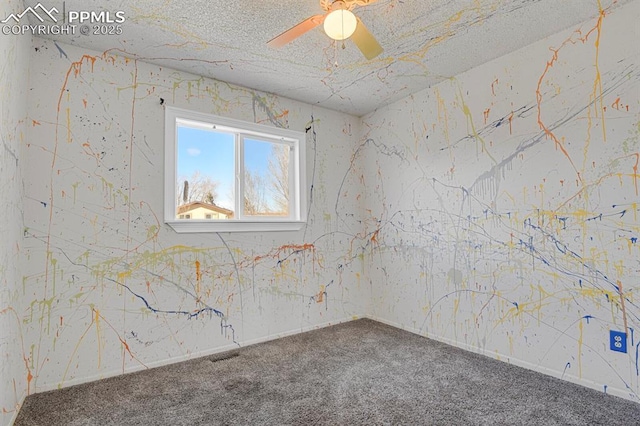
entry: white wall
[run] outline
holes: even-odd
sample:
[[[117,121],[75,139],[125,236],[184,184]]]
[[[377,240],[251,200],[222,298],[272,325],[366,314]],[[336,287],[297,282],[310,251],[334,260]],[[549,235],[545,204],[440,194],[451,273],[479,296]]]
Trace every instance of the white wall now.
[[[640,260],[640,176],[638,171],[640,144],[640,60],[638,51],[640,2],[634,2],[601,18],[568,30],[472,70],[364,117],[369,142],[363,151],[367,181],[368,232],[375,237],[369,249],[369,279],[373,288],[374,317],[461,347],[639,401],[638,346],[640,335],[640,310],[638,306]],[[627,355],[609,350],[609,330],[626,330],[632,334]],[[622,282],[622,298],[616,286]]]
[[[24,359],[25,349],[21,324],[24,301],[22,290],[22,275],[20,267],[20,260],[22,251],[23,211],[23,192],[22,171],[24,167],[24,158],[21,154],[21,144],[25,138],[27,107],[27,89],[28,63],[31,40],[29,36],[13,36],[1,35],[0,40],[0,129],[0,337],[0,424],[4,425],[10,423],[27,391],[29,378],[29,373]],[[22,2],[10,0],[0,3],[0,16],[6,16],[19,6]]]
[[[27,271],[24,283],[30,308],[23,319],[28,330],[29,362],[34,365],[32,391],[41,391],[152,366],[246,343],[363,316],[368,310],[368,290],[362,279],[363,258],[355,240],[360,229],[359,170],[351,168],[350,157],[358,140],[360,119],[220,82],[116,56],[36,39],[33,48],[30,116],[36,123],[29,132],[25,206]],[[177,234],[163,223],[163,133],[164,111],[161,100],[170,105],[304,131],[309,128],[307,141],[310,212],[308,226],[300,232],[223,234]],[[202,309],[206,311],[192,318],[188,314]],[[196,261],[202,275],[198,280]]]

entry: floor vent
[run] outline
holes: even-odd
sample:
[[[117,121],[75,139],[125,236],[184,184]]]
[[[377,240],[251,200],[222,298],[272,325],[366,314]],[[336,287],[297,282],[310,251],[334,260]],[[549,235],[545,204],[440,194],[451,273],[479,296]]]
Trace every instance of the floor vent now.
[[[214,355],[211,356],[207,359],[211,362],[214,363],[218,362],[223,361],[237,357],[240,355],[239,352],[235,351],[237,352],[227,352]]]

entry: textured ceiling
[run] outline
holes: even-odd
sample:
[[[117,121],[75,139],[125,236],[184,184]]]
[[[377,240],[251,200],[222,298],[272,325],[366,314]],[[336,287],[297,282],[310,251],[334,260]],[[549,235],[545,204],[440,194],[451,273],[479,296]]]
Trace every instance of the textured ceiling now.
[[[606,10],[634,0],[430,0],[382,0],[354,10],[383,47],[385,52],[368,62],[350,41],[338,46],[318,27],[278,50],[266,46],[267,41],[306,18],[322,12],[319,0],[261,0],[257,1],[187,0],[65,0],[41,0],[43,6],[76,11],[125,11],[122,35],[74,35],[46,36],[52,39],[101,51],[116,49],[122,53],[149,62],[276,94],[347,113],[362,115],[375,109],[564,29],[598,16],[601,7]],[[25,6],[35,6],[39,1],[25,0]]]

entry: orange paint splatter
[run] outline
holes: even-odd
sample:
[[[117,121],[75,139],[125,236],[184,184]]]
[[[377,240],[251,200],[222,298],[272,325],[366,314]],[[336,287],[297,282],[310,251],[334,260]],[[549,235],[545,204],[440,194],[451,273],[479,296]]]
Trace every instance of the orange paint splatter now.
[[[290,111],[285,109],[282,113],[274,116],[275,119],[285,118],[288,116],[289,112]],[[266,119],[264,120],[259,120],[258,123],[264,122],[267,121]]]
[[[494,86],[498,84],[499,80],[497,79],[492,82],[491,87],[492,95],[495,96],[495,90]]]
[[[202,275],[201,268],[200,270],[201,265],[199,261],[197,260],[195,261],[196,271],[196,279],[199,280],[201,279]]]
[[[559,48],[555,49],[551,48],[549,50],[553,53],[551,59],[546,64],[545,68],[538,81],[536,89],[536,97],[538,114],[537,115],[537,121],[540,127],[549,138],[553,140],[557,150],[558,148],[568,160],[578,175],[578,179],[582,182],[582,178],[579,173],[573,161],[565,147],[563,141],[559,140],[555,134],[544,124],[542,117],[542,96],[541,87],[550,70],[558,60],[560,51],[568,44],[575,44],[579,41],[585,43],[593,31],[598,31],[596,43],[596,49],[598,49],[601,26],[605,12],[601,10],[600,16],[595,27],[588,32],[584,37],[580,37],[581,33],[578,31],[574,32],[570,37],[563,41]],[[594,84],[594,93],[600,81],[600,75],[598,70],[596,80]],[[603,132],[605,131],[603,121]],[[596,70],[597,68],[597,59],[596,61]],[[575,38],[577,34],[577,41]]]
[[[602,8],[599,1],[600,13],[599,18],[595,27],[595,28],[590,31],[597,31],[596,39],[594,44],[595,48],[595,63],[596,77],[594,81],[593,92],[592,98],[596,101],[599,100],[600,108],[604,110],[601,115],[603,139],[606,143],[606,126],[604,112],[605,111],[604,106],[603,94],[601,77],[599,65],[599,55],[600,39],[602,31],[602,22],[606,13]]]
[[[124,340],[120,337],[118,337],[124,348],[126,352],[128,352],[131,357],[134,358],[135,358],[130,349],[126,341]]]
[[[37,125],[41,125],[41,123],[36,120],[32,120],[32,126],[35,127]]]
[[[54,195],[53,173],[55,168],[58,156],[59,132],[56,130],[54,144],[52,154],[51,173],[49,189],[50,195],[50,204],[46,244],[47,262],[46,261],[45,272],[44,293],[46,294],[50,278],[49,266],[51,241],[50,238],[53,221],[54,203],[55,198]],[[95,62],[97,58],[89,55],[83,55],[79,61],[73,62],[67,71],[61,88],[56,107],[56,125],[59,126],[61,118],[60,116],[63,100],[68,87],[69,79],[72,72],[76,77],[80,72],[85,61],[89,61],[93,72]],[[39,361],[40,356],[38,348],[37,360]]]
[[[91,69],[92,73],[94,70],[94,66],[97,59],[97,57],[85,54],[79,61],[75,62],[73,62],[70,71],[73,71],[74,75],[77,76],[81,73],[82,69],[82,66],[85,60],[89,60],[88,61],[91,65]]]
[[[196,273],[196,294],[200,294],[200,287],[202,276],[201,266],[200,262],[197,260],[195,261]]]
[[[510,136],[512,133],[512,122],[514,114],[513,111],[512,111],[508,118],[509,124],[509,128]]]
[[[27,377],[27,384],[28,384],[27,388],[27,392],[29,395],[30,384],[34,377],[31,372],[32,371],[28,370]],[[27,361],[25,358],[25,362]]]
[[[617,110],[621,109],[620,108],[620,97],[618,97],[611,105],[611,107],[616,109]]]
[[[122,344],[124,351],[128,352],[132,359],[136,360],[137,362],[145,368],[149,368],[142,362],[133,354],[125,340],[120,337],[117,330],[110,324],[110,322],[105,319],[98,311],[94,310],[95,318],[100,318],[116,335],[118,339]],[[93,325],[93,318],[92,323]]]
[[[552,131],[547,128],[542,120],[541,113],[542,115],[541,103],[542,105],[542,95],[540,91],[540,87],[544,78],[546,74],[549,69],[557,59],[558,51],[554,51],[554,56],[552,61],[548,62],[545,71],[539,79],[538,86],[536,90],[536,94],[538,106],[538,123],[540,127],[545,133],[549,137],[554,141],[556,148],[561,150],[561,151],[568,160],[575,170],[577,170],[569,154],[561,142]]]
[[[9,307],[4,309],[0,310],[0,315],[9,314],[13,314],[17,322],[20,332],[19,331],[20,340],[22,351],[22,358],[24,362],[25,369],[27,370],[27,395],[31,395],[30,388],[30,384],[34,377],[31,372],[31,369],[29,365],[29,358],[26,354],[24,340],[22,331],[21,326],[22,322],[14,308]],[[14,382],[14,391],[15,389],[15,380]]]
[[[271,250],[268,254],[262,255],[257,256],[252,259],[252,263],[256,263],[264,259],[276,259],[280,258],[283,252],[290,252],[290,254],[300,253],[307,251],[311,251],[314,256],[314,262],[316,261],[315,256],[315,246],[309,242],[304,244],[290,244],[279,247]]]
[[[490,108],[488,108],[483,112],[484,119],[484,123],[486,126],[489,116],[490,112]]]
[[[308,243],[304,243],[306,244],[298,245],[297,244],[285,245],[281,246],[280,249],[285,250],[299,250],[303,251],[310,250],[314,250],[315,248],[314,244]]]

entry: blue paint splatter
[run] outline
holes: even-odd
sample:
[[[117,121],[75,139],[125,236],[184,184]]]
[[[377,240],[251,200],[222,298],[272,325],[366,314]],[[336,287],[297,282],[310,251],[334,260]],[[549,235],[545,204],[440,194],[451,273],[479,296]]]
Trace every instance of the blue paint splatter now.
[[[134,296],[142,301],[147,308],[154,313],[167,314],[184,315],[188,317],[188,319],[197,318],[201,315],[207,313],[212,314],[226,321],[225,315],[220,311],[214,308],[209,307],[205,307],[194,311],[178,310],[164,310],[155,308],[149,304],[147,300],[142,296],[133,291],[130,287],[122,283],[112,279],[108,278],[106,279],[117,284],[121,286],[130,292]]]
[[[566,217],[559,217],[557,218],[563,225],[563,229],[566,229],[566,222],[568,218]]]
[[[590,218],[587,219],[587,221],[599,220],[601,221],[603,217],[603,215],[601,212],[600,214],[594,217]]]
[[[587,324],[589,324],[589,320],[592,319],[594,319],[594,317],[590,315],[587,315],[582,318],[585,319],[586,319]]]
[[[68,56],[67,55],[61,47],[54,41],[54,43],[60,54],[61,59],[64,56],[67,60],[68,58]]]

